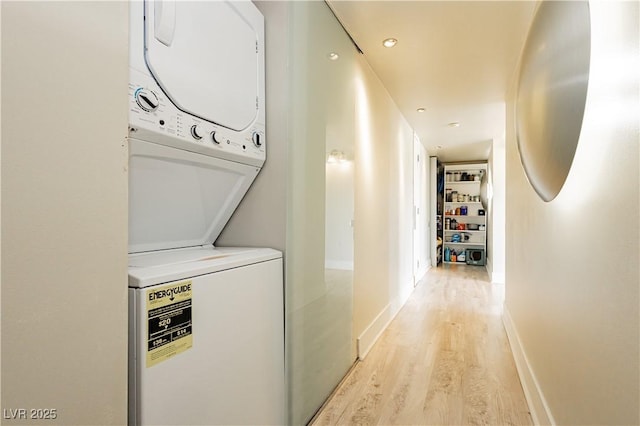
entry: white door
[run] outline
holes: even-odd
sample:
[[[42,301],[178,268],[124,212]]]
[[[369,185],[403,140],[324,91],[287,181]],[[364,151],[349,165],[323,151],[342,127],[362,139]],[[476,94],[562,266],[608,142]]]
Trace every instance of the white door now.
[[[414,233],[413,237],[414,243],[414,286],[423,277],[430,265],[428,238],[429,240],[428,207],[428,183],[426,150],[419,140],[418,136],[414,133]]]
[[[430,212],[429,216],[430,228],[430,238],[429,238],[431,249],[430,251],[431,255],[431,265],[436,268],[438,264],[437,243],[437,183],[437,157],[430,157],[429,169],[430,183],[429,187],[430,197]]]
[[[154,78],[167,97],[182,111],[237,131],[246,129],[254,122],[258,115],[261,81],[264,75],[261,57],[262,36],[264,24],[262,15],[251,2],[157,0],[145,2],[145,61]]]

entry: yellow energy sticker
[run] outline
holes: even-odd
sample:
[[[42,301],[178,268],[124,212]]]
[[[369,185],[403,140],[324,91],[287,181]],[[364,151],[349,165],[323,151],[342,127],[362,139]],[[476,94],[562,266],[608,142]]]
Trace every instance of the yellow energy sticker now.
[[[146,301],[148,322],[147,326],[148,334],[148,341],[146,361],[146,368],[151,367],[192,347],[192,280],[187,280],[147,290],[146,295]]]

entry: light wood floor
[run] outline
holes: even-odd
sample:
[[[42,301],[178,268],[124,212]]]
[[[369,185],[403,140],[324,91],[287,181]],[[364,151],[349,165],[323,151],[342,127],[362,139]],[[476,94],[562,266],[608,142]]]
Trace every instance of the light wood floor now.
[[[446,264],[445,267],[432,268],[423,281],[419,283],[410,299],[363,361],[357,363],[327,403],[310,424],[323,425],[530,425],[531,419],[501,320],[504,286],[490,284],[485,267]]]

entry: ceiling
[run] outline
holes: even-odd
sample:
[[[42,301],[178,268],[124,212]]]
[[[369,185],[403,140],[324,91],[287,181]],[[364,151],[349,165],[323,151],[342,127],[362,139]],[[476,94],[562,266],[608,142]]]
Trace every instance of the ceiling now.
[[[533,14],[536,2],[529,1],[361,1],[328,0],[328,4],[355,42],[431,155],[436,155],[445,162],[487,159],[492,139],[504,135],[504,105],[506,90],[514,76],[514,72]],[[399,40],[394,48],[383,48],[382,41],[390,36]],[[459,128],[447,126],[454,122],[460,122]],[[425,108],[425,112],[418,113],[417,108]]]

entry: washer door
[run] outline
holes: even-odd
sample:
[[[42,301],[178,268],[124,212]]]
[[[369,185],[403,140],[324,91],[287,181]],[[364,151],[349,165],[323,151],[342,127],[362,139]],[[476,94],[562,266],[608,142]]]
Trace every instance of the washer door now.
[[[262,37],[264,24],[263,17],[251,2],[155,0],[145,2],[145,61],[152,75],[167,97],[182,111],[236,131],[245,130],[256,120],[261,97],[260,78],[264,65],[260,59],[263,42]]]

